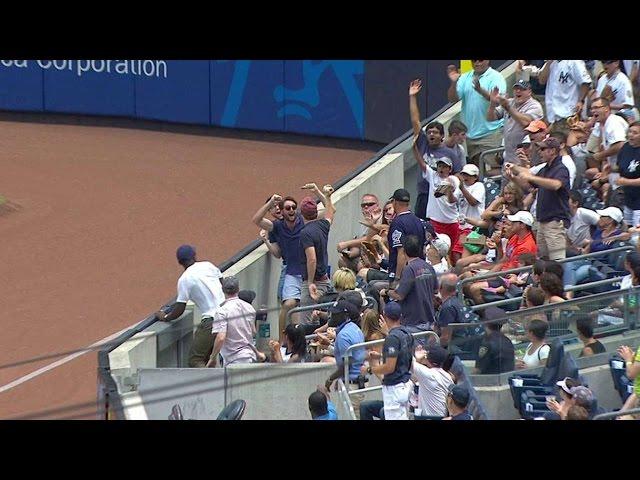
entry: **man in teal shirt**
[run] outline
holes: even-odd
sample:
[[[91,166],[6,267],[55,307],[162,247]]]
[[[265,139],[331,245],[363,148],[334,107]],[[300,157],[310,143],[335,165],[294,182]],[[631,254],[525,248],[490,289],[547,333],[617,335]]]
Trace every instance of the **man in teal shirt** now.
[[[490,92],[496,88],[500,94],[504,96],[506,92],[506,82],[501,73],[489,67],[490,60],[472,60],[473,70],[461,75],[455,66],[449,64],[448,75],[451,81],[447,94],[450,102],[462,101],[462,121],[468,126],[467,139],[467,154],[472,163],[478,165],[479,156],[481,152],[502,146],[502,135],[503,119],[492,121],[486,120],[486,114],[490,101]]]

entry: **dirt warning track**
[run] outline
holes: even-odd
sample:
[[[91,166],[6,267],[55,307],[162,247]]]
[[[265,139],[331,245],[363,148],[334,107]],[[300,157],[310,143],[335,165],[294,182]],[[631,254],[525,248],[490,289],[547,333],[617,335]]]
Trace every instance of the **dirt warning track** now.
[[[306,146],[302,137],[216,131],[220,136],[202,135],[203,129],[182,128],[182,133],[101,126],[85,126],[0,120],[0,194],[6,201],[0,205],[0,290],[4,303],[0,341],[0,366],[47,354],[83,348],[143,319],[175,294],[175,285],[181,270],[174,257],[176,247],[184,242],[197,246],[199,258],[219,264],[257,237],[257,228],[250,222],[251,216],[272,192],[301,197],[300,185],[310,180],[320,184],[335,182],[372,156],[377,146],[345,141],[309,139]],[[96,383],[96,353],[87,353],[13,386],[9,384],[61,359],[55,358],[0,370],[0,419],[16,417],[57,418],[76,414],[95,419]],[[63,414],[45,415],[43,411],[87,403],[86,409],[71,408]]]

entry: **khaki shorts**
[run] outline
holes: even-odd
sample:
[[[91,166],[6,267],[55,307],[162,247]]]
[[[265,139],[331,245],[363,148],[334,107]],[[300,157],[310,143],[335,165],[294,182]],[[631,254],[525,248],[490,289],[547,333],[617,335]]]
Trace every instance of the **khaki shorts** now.
[[[550,220],[552,221],[538,223],[537,240],[538,251],[539,257],[543,257],[547,256],[550,260],[558,260],[566,258],[566,231],[562,220]]]

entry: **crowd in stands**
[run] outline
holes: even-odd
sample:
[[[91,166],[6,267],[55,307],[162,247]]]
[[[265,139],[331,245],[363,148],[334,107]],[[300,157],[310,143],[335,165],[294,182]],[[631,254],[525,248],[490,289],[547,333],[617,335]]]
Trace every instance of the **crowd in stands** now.
[[[580,60],[519,61],[510,97],[504,77],[484,60],[472,60],[473,70],[462,74],[450,66],[448,100],[462,102],[462,117],[446,127],[435,120],[422,127],[417,99],[423,84],[417,79],[409,84],[409,113],[414,135],[412,153],[420,173],[415,200],[402,186],[390,185],[387,191],[369,192],[361,197],[361,222],[353,228],[354,237],[328,244],[333,219],[341,214],[332,203],[333,188],[309,183],[302,187],[308,194],[301,198],[273,193],[252,217],[271,256],[283,260],[277,297],[280,303],[279,338],[270,340],[268,353],[250,347],[251,327],[223,322],[226,314],[250,319],[252,307],[237,299],[238,285],[232,281],[214,288],[215,298],[203,300],[195,276],[217,283],[221,276],[211,264],[196,272],[195,252],[178,250],[178,260],[186,270],[178,285],[178,303],[189,298],[198,303],[212,333],[200,344],[211,346],[193,366],[216,366],[218,351],[226,364],[242,361],[297,362],[325,362],[335,364],[335,370],[308,400],[313,419],[336,419],[329,393],[336,380],[344,375],[345,352],[353,345],[376,339],[384,343],[353,350],[349,358],[348,389],[362,390],[374,375],[382,382],[383,402],[365,401],[359,392],[350,396],[359,418],[407,419],[412,401],[415,418],[472,419],[467,409],[471,394],[451,369],[454,356],[465,356],[476,361],[474,373],[489,374],[545,366],[560,313],[547,311],[509,319],[507,311],[533,309],[601,290],[579,287],[602,279],[594,262],[608,262],[607,252],[621,245],[637,244],[640,227],[640,118],[638,111],[638,61]],[[549,418],[590,419],[594,393],[576,379],[558,381],[559,397],[548,399]],[[596,355],[607,350],[594,336],[599,314],[576,316],[575,329],[583,346],[580,356]],[[628,252],[621,267],[626,271],[620,289],[635,286],[640,283],[640,253]],[[618,353],[626,361],[629,379],[640,378],[640,353],[623,346]],[[479,309],[478,327],[455,328],[455,323],[470,323],[469,307],[515,298],[513,303]],[[340,261],[332,274],[328,259],[330,250],[337,249]],[[176,307],[170,314],[158,312],[159,320],[171,320],[183,313]],[[602,254],[566,263],[567,258],[591,253]],[[636,392],[624,408],[636,406],[639,383],[636,379]],[[290,315],[292,323],[287,325],[288,314],[294,307],[311,307]],[[435,331],[440,341],[428,337],[411,335]],[[321,310],[313,305],[333,301],[333,306]]]

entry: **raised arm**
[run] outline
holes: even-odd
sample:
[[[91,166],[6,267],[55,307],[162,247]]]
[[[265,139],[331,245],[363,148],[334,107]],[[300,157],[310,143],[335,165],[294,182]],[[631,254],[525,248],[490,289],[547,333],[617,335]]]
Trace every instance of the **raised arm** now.
[[[553,60],[546,60],[545,63],[541,69],[538,74],[538,81],[541,85],[545,85],[547,82],[549,75],[551,62],[553,62]]]
[[[277,194],[273,194],[270,200],[261,207],[258,210],[254,215],[251,221],[260,228],[269,231],[269,232],[273,230],[273,223],[268,219],[264,217],[270,209],[277,203],[282,201],[282,197]]]
[[[414,157],[418,165],[422,172],[426,172],[428,167],[429,168],[422,155],[418,149],[417,145],[417,141],[418,137],[416,136],[414,139],[413,143],[412,150],[414,154]]]
[[[457,83],[461,75],[458,70],[454,65],[449,65],[447,68],[447,73],[449,78],[451,82],[447,91],[448,101],[454,103],[459,101],[460,99],[457,93]]]
[[[417,102],[417,95],[420,91],[422,86],[422,80],[416,79],[411,82],[409,89],[409,105],[411,122],[413,130],[414,136],[416,136],[420,133],[421,129],[419,108]]]

